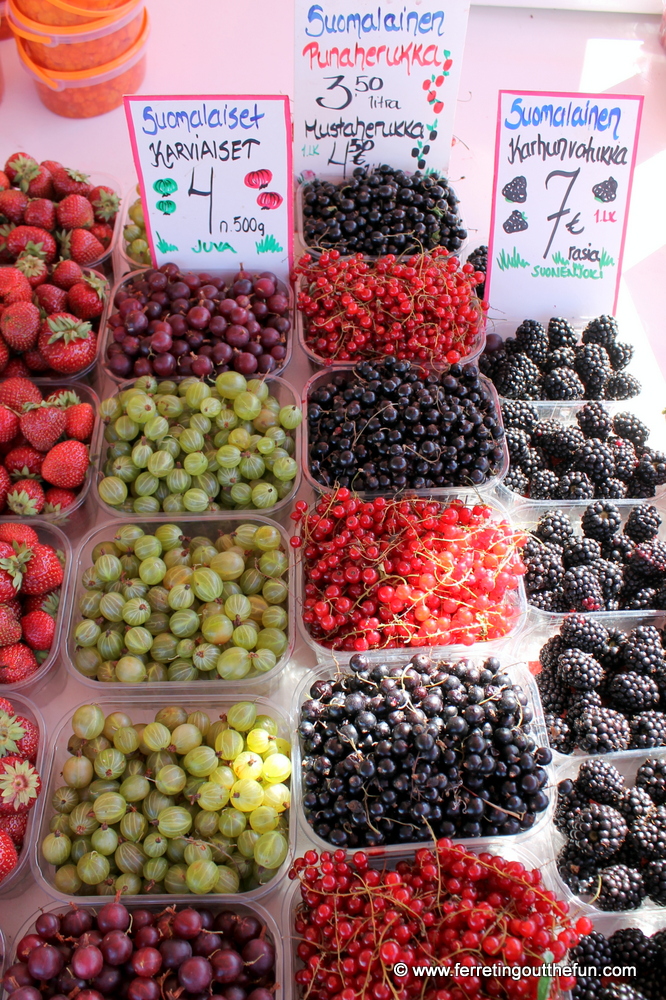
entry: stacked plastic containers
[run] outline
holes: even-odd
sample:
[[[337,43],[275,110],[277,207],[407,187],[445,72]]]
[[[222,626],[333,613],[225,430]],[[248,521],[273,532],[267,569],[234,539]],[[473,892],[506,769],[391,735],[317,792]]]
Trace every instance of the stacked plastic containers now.
[[[120,106],[124,94],[136,92],[145,76],[145,54],[150,22],[143,0],[7,0],[7,17],[16,39],[20,60],[34,80],[41,100],[53,112],[68,118],[85,118],[97,116]]]

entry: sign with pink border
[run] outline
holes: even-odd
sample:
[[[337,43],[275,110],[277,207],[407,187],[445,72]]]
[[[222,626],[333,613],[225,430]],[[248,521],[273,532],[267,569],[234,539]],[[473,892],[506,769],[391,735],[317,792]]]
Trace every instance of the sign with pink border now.
[[[643,98],[631,95],[500,91],[499,96],[493,196],[486,287],[490,321],[516,323],[528,318],[545,322],[552,316],[564,317],[575,324],[616,309]]]
[[[147,235],[154,263],[158,266],[171,260],[183,268],[205,271],[244,267],[251,270],[272,271],[284,280],[289,274],[292,255],[292,194],[291,121],[287,96],[137,96],[124,97],[131,143],[143,201]]]

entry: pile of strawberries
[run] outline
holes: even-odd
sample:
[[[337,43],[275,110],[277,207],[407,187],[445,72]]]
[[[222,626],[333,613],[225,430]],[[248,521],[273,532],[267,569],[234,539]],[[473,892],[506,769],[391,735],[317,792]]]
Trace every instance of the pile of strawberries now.
[[[64,388],[56,389],[44,398],[39,388],[29,380],[21,377],[0,380],[0,512],[8,510],[21,517],[41,514],[59,514],[73,504],[84,481],[90,462],[88,446],[94,426],[95,414],[91,404],[82,401],[74,391]]]
[[[0,697],[0,883],[13,871],[17,864],[25,836],[29,814],[41,791],[41,778],[35,767],[40,737],[39,728],[33,721],[18,714],[9,700]]]
[[[37,533],[28,525],[9,522],[0,525],[0,684],[9,684],[25,680],[37,671],[41,662],[47,657],[53,642],[61,586],[64,578],[64,556],[48,545],[40,543]]]
[[[90,266],[103,258],[111,244],[114,226],[120,203],[117,194],[107,186],[90,184],[87,175],[50,160],[39,163],[26,153],[18,152],[10,156],[0,174],[0,263],[16,262],[25,273],[54,262],[57,257],[74,260],[83,266]]]

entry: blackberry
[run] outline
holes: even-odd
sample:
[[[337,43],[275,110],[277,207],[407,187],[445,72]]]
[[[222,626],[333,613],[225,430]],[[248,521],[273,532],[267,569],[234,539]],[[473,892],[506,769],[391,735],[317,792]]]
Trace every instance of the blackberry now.
[[[583,691],[576,689],[571,689],[569,707],[567,713],[567,720],[572,727],[577,731],[582,719],[592,711],[601,709],[602,703],[600,694],[597,690],[591,691]]]
[[[621,412],[614,416],[612,422],[614,432],[620,437],[630,440],[636,447],[640,447],[644,446],[649,437],[650,432],[648,427],[635,416],[628,412]]]
[[[623,530],[624,534],[636,542],[648,541],[656,537],[661,523],[661,518],[656,508],[652,505],[646,503],[635,506],[631,509]]]
[[[648,1000],[643,993],[642,993],[632,985],[628,983],[610,982],[599,992],[599,1000]]]
[[[545,361],[549,346],[545,328],[536,320],[524,320],[515,331],[515,337],[520,351],[533,361],[536,365],[540,365]]]
[[[608,697],[613,707],[626,713],[632,714],[655,708],[659,704],[660,698],[659,688],[652,678],[632,672],[616,674],[610,681],[607,688]]]
[[[529,481],[529,495],[530,499],[549,500],[557,499],[560,482],[559,478],[556,473],[550,470],[545,469],[534,472]]]
[[[621,524],[621,515],[617,506],[608,501],[598,500],[587,507],[581,518],[581,528],[584,535],[594,538],[603,543],[608,542],[616,533],[619,529]]]
[[[607,412],[602,403],[596,401],[592,401],[585,404],[576,414],[576,420],[581,430],[586,438],[594,438],[606,441],[611,429],[611,421]]]
[[[544,717],[550,746],[555,750],[563,754],[570,754],[574,748],[575,742],[569,726],[565,720],[560,718],[552,713],[545,713]]]
[[[527,495],[530,483],[528,476],[517,466],[511,466],[502,483],[506,488],[523,496]]]
[[[531,591],[526,578],[526,585],[528,592],[529,601],[532,606],[546,612],[561,613],[566,612],[569,608],[566,601],[558,590],[541,590]]]
[[[666,803],[666,760],[647,757],[638,769],[636,776],[636,787],[644,789],[655,804],[662,805]]]
[[[561,584],[564,573],[561,556],[554,554],[545,544],[536,555],[531,557],[523,556],[526,566],[525,585],[530,595],[536,591],[552,590]]]
[[[598,909],[605,911],[617,911],[637,909],[641,904],[645,896],[646,891],[641,873],[622,864],[608,866],[599,873],[597,885],[594,887],[597,894],[595,902]]]
[[[607,380],[604,389],[604,398],[610,400],[623,400],[635,397],[640,394],[642,387],[641,383],[632,374],[621,372],[614,372]]]
[[[616,319],[612,316],[602,315],[588,322],[581,336],[581,340],[583,344],[599,344],[606,347],[615,342],[618,332],[618,327]]]
[[[604,604],[605,609],[610,611],[619,609],[620,605],[620,595],[622,590],[624,579],[622,566],[616,563],[603,559],[601,559],[592,565],[596,572],[601,586]]]
[[[590,887],[598,870],[591,859],[582,857],[573,844],[567,844],[557,857],[557,868],[562,879],[575,894],[590,892]]]
[[[666,714],[660,711],[648,710],[635,715],[631,721],[631,749],[641,749],[666,746]]]
[[[539,651],[539,661],[544,671],[556,671],[558,658],[565,648],[573,647],[576,643],[565,643],[561,634],[549,638]]]
[[[603,760],[584,761],[579,770],[576,782],[576,788],[590,799],[604,805],[615,806],[624,791],[625,782],[623,777],[613,765]]]
[[[637,479],[649,486],[656,486],[666,484],[666,455],[660,452],[649,449],[645,449],[641,455],[638,464],[635,475]]]
[[[564,401],[585,399],[585,386],[573,369],[566,367],[556,367],[543,376],[541,387],[541,399],[558,400]],[[533,396],[529,398],[538,398]]]
[[[643,975],[639,972],[636,988],[641,998],[645,1000],[664,1000],[664,996],[663,971],[658,971],[652,968]],[[666,962],[663,969],[666,970]]]
[[[601,624],[588,617],[578,614],[573,614],[566,618],[561,627],[560,636],[563,646],[570,648],[576,648],[585,652],[591,653],[597,657],[603,655],[607,650],[609,634],[606,628]]]
[[[649,485],[634,475],[626,482],[627,491],[625,496],[629,499],[644,499],[656,496],[656,485],[652,484]]]
[[[521,400],[503,400],[501,408],[505,428],[514,428],[525,431],[530,435],[539,420],[539,414],[535,407],[531,406],[528,402]]]
[[[580,938],[579,944],[570,949],[569,954],[570,964],[574,964],[580,967],[587,966],[596,966],[600,971],[603,967],[612,964],[612,951],[610,942],[602,932],[592,931],[591,933]]]
[[[624,643],[622,654],[623,664],[630,669],[642,674],[653,674],[666,667],[666,660],[659,630],[655,626],[647,625],[637,627],[629,632]]]
[[[582,471],[573,471],[562,476],[558,483],[557,495],[557,499],[578,500],[586,500],[594,498],[595,494],[595,488],[587,474]]]
[[[643,817],[635,820],[631,827],[630,838],[632,845],[642,858],[650,860],[666,858],[666,807],[660,806],[654,808],[647,817]]]
[[[624,610],[632,611],[647,610],[654,608],[655,604],[657,591],[651,587],[643,587],[637,590],[626,587],[621,599],[621,605]]]
[[[488,246],[481,245],[468,254],[466,262],[472,265],[476,272],[481,272],[485,275],[487,272],[487,264]],[[485,280],[476,286],[475,293],[480,300],[484,299],[485,289]]]
[[[544,453],[549,457],[557,459],[562,459],[575,455],[584,444],[585,439],[580,429],[574,425],[566,426],[556,420],[549,420],[538,422],[532,433],[532,443],[541,447]]]
[[[595,438],[588,438],[584,443],[576,455],[574,466],[577,470],[584,472],[595,482],[606,480],[615,474],[615,462],[613,452],[607,443]]]
[[[568,707],[570,699],[567,690],[562,685],[558,678],[557,672],[551,667],[541,671],[537,676],[537,684],[544,711],[555,713],[559,715]]]
[[[527,455],[522,458],[521,466],[526,475],[531,476],[534,472],[545,468],[547,464],[545,457],[540,449],[531,446],[527,451]]]
[[[601,585],[593,566],[589,565],[577,565],[565,571],[563,579],[563,588],[564,596],[568,605],[568,610],[590,612],[604,610],[604,600]]]
[[[640,787],[634,787],[625,791],[618,801],[616,806],[625,818],[629,827],[631,828],[635,820],[647,817],[654,808],[654,804],[650,797],[644,789]]]
[[[500,395],[510,399],[540,399],[540,373],[538,368],[525,354],[517,354],[499,363],[493,376],[493,380]]]
[[[621,342],[617,342],[608,346],[607,350],[612,368],[617,372],[622,370],[628,366],[634,355],[634,347],[630,344]]]
[[[615,534],[602,544],[602,553],[605,558],[613,562],[620,563],[624,563],[628,555],[634,547],[634,543],[627,537],[619,534]]]
[[[568,837],[573,824],[582,810],[588,805],[588,800],[576,787],[570,779],[566,779],[558,783],[556,806],[553,820],[557,829]]]
[[[577,649],[568,649],[559,655],[557,669],[558,675],[563,683],[582,691],[592,691],[600,685],[603,679],[603,666],[590,654]]]
[[[567,541],[563,547],[562,554],[562,559],[565,569],[569,569],[573,566],[592,563],[601,557],[601,544],[595,539],[587,538],[583,536],[574,536]]]
[[[666,573],[666,543],[653,539],[649,541],[638,543],[629,554],[626,560],[626,565],[635,572],[638,580],[655,577]]]
[[[615,931],[608,940],[611,956],[611,961],[605,964],[616,964],[624,966],[633,965],[640,965],[645,968],[652,964],[653,960],[651,941],[639,927],[625,927]]]
[[[666,859],[651,860],[645,867],[642,872],[643,876],[645,891],[652,901],[662,906],[666,905]]]
[[[610,708],[604,707],[596,707],[583,712],[577,724],[577,730],[578,744],[581,750],[590,753],[606,753],[628,749],[631,741],[631,730],[629,722],[624,715]]]
[[[602,482],[596,482],[596,496],[599,498],[616,500],[625,498],[628,492],[626,484],[620,479],[614,477],[610,477]]]
[[[563,347],[573,347],[577,344],[578,340],[577,334],[571,324],[565,319],[557,317],[552,317],[549,321],[547,331],[550,349],[555,349]]]
[[[554,510],[546,513],[541,516],[533,533],[539,539],[544,542],[552,543],[559,546],[563,546],[568,538],[573,536],[574,530],[568,517],[562,510]]]
[[[574,364],[574,369],[581,380],[584,384],[587,398],[592,399],[602,398],[604,387],[612,371],[608,354],[602,345],[595,344],[587,344],[577,349]]]
[[[571,996],[572,1000],[600,1000],[601,991],[603,990],[603,983],[601,979],[594,977],[583,976],[577,973],[576,978],[576,984],[571,991]],[[596,969],[598,966],[590,966]],[[585,965],[580,967],[586,968]]]
[[[575,358],[575,350],[571,347],[562,347],[549,351],[540,367],[545,374],[557,368],[572,369]]]
[[[615,475],[624,482],[630,481],[638,465],[638,460],[633,443],[627,439],[617,437],[613,437],[608,440],[608,445],[612,453],[615,465]]]
[[[520,464],[523,457],[527,457],[530,444],[530,435],[525,431],[514,428],[510,428],[506,430],[505,438],[507,445],[511,462]]]
[[[623,663],[623,657],[626,640],[626,635],[621,629],[608,629],[607,649],[599,656],[600,661],[608,668],[613,669],[620,669]]]

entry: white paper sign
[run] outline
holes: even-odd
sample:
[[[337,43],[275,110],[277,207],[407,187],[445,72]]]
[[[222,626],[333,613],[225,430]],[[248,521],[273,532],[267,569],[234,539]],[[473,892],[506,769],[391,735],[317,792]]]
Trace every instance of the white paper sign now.
[[[272,271],[284,279],[290,271],[292,202],[291,127],[288,98],[281,96],[137,96],[124,97],[135,163],[140,182],[149,245],[156,265],[172,260],[182,267],[201,271],[240,267]]]
[[[554,315],[574,321],[615,312],[643,97],[631,96],[503,91],[499,97],[493,201],[485,296],[490,304],[490,320],[520,322],[527,317],[544,322]]]
[[[470,0],[321,0],[295,0],[295,47],[294,166],[303,180],[315,175],[330,178],[345,178],[357,166],[385,164],[411,171],[428,168],[445,171],[448,167],[455,110]]]

